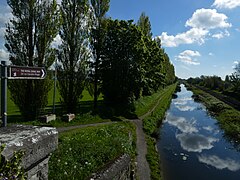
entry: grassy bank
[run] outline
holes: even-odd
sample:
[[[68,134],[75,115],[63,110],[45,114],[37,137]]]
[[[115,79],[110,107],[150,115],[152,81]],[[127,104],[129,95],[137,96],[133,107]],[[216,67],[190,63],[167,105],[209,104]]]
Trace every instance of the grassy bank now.
[[[136,140],[135,127],[132,123],[128,122],[120,122],[120,123],[95,127],[90,127],[71,131],[60,134],[59,140],[59,144],[58,148],[52,155],[49,164],[49,179],[54,179],[58,180],[63,179],[84,179],[88,177],[93,173],[97,171],[107,163],[120,155],[124,153],[129,153],[134,159],[136,152],[135,153],[136,146],[135,144]]]
[[[216,118],[219,122],[220,127],[225,131],[226,135],[227,135],[235,139],[235,138],[240,139],[240,111],[235,110],[235,109],[221,101],[207,93],[201,90],[191,86],[191,91],[193,91],[195,99],[200,101],[204,103],[204,104],[212,115]]]
[[[172,98],[172,94],[173,94],[176,88],[176,84],[167,87],[159,92],[148,98],[142,99],[140,104],[146,104],[143,106],[141,106],[141,111],[136,111],[139,112],[143,112],[145,113],[155,106],[156,106],[155,110],[145,118],[143,120],[143,126],[146,136],[147,145],[148,150],[146,158],[147,158],[151,171],[151,179],[156,180],[162,179],[161,178],[160,161],[160,157],[156,147],[156,138],[158,134],[158,129],[161,124],[163,119],[164,119],[165,113],[169,106]],[[148,100],[151,99],[151,101]]]

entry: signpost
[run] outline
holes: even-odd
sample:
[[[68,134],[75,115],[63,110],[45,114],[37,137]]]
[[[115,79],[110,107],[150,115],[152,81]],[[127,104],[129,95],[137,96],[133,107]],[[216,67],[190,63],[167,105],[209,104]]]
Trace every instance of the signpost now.
[[[8,79],[44,79],[46,76],[46,72],[45,68],[39,67],[30,67],[14,66],[9,66],[9,74]]]
[[[34,67],[16,66],[8,66],[6,65],[6,61],[1,61],[1,110],[2,122],[2,126],[5,127],[7,126],[7,79],[43,79],[45,78],[47,74],[45,68],[41,67]],[[9,67],[9,72],[8,70]]]

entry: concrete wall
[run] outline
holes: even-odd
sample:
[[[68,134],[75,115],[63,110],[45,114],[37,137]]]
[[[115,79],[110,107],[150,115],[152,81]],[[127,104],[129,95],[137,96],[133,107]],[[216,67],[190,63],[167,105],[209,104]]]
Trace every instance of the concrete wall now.
[[[58,145],[58,133],[56,128],[19,125],[15,125],[8,127],[0,128],[0,145],[5,144],[6,146],[1,155],[7,160],[11,159],[15,151],[24,151],[24,155],[22,159],[22,166],[27,174],[28,179],[33,180],[48,180],[48,161],[50,157],[50,153],[56,149]]]
[[[96,173],[92,175],[93,176],[88,179],[92,180],[125,180],[134,179],[133,174],[131,168],[131,159],[129,155],[125,154],[124,154],[111,163],[105,166],[103,169]]]

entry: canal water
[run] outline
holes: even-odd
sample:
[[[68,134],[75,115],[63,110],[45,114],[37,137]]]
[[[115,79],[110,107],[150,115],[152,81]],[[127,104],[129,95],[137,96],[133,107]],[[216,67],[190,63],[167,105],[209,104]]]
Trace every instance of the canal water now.
[[[216,120],[208,114],[205,107],[200,103],[195,102],[192,98],[192,92],[187,90],[184,85],[181,85],[181,92],[177,93],[177,98],[172,100],[170,108],[167,112],[166,117],[160,129],[160,137],[157,143],[158,148],[161,158],[161,163],[163,175],[165,180],[240,180],[240,151],[237,145],[236,147],[237,142],[234,142],[225,137],[223,132],[218,125]]]

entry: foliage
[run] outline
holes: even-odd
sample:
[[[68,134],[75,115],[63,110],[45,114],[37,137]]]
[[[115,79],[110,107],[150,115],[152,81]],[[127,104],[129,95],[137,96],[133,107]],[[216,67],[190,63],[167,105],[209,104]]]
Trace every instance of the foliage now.
[[[142,80],[142,70],[140,65],[143,58],[142,53],[144,45],[141,38],[142,34],[139,28],[130,21],[108,20],[106,36],[104,42],[103,55],[101,67],[102,85],[102,90],[104,97],[105,102],[110,103],[131,104],[133,101],[135,96],[139,96]]]
[[[240,123],[239,119],[240,115],[240,112],[229,106],[223,102],[214,97],[207,93],[199,89],[192,87],[192,90],[195,95],[198,95],[199,98],[211,112],[211,114],[213,114],[219,122],[222,129],[224,129],[225,133],[231,137],[234,138],[238,138],[239,140],[240,128]]]
[[[138,21],[137,24],[140,28],[142,31],[145,37],[146,36],[150,38],[152,38],[151,28],[151,24],[148,16],[146,16],[144,12],[142,12]]]
[[[62,23],[60,27],[60,36],[62,40],[62,44],[59,46],[58,57],[59,55],[60,64],[62,64],[57,67],[58,71],[58,87],[61,97],[61,101],[67,113],[75,113],[77,110],[77,106],[83,90],[86,77],[87,61],[89,59],[88,42],[87,40],[89,37],[88,27],[89,23],[87,15],[89,11],[89,5],[87,0],[62,0],[61,11]]]
[[[101,62],[102,51],[103,45],[104,34],[105,30],[105,26],[104,21],[105,21],[104,17],[109,8],[110,0],[91,0],[91,4],[93,9],[93,24],[91,30],[91,35],[90,42],[93,54],[93,56],[94,62],[92,62],[91,77],[91,79],[93,82],[94,107],[95,111],[97,107],[97,100],[100,93],[99,80],[100,82],[99,66]]]
[[[233,86],[234,91],[238,93],[240,96],[240,62],[238,62],[235,67],[234,70],[235,70],[230,77],[230,80]]]
[[[147,146],[147,153],[146,158],[149,164],[151,171],[151,179],[154,180],[159,180],[163,179],[161,177],[160,160],[160,156],[157,150],[155,149],[157,148],[156,145],[156,140],[148,135],[146,136]]]
[[[132,123],[123,122],[125,123],[120,123],[95,127],[91,127],[67,132],[60,135],[59,146],[57,150],[53,153],[49,162],[49,179],[84,179],[88,177],[93,173],[110,161],[122,154],[127,153],[135,157],[135,142],[136,138],[135,133],[135,127]]]
[[[53,51],[50,46],[58,31],[58,24],[59,18],[56,1],[50,2],[42,0],[39,1],[35,0],[28,1],[12,0],[7,0],[8,4],[12,10],[13,17],[7,25],[6,34],[5,36],[6,42],[5,46],[10,54],[10,60],[13,65],[30,66],[39,66],[48,68],[53,63],[55,56]],[[32,120],[36,118],[42,108],[44,108],[47,104],[47,94],[51,87],[50,81],[47,77],[45,80],[19,80],[9,81],[9,90],[10,90],[12,99],[19,108],[23,117],[27,120]]]
[[[2,156],[1,154],[5,147],[5,145],[1,145],[0,148],[0,179],[6,180],[9,179],[17,179],[22,180],[26,179],[26,174],[25,176],[24,170],[21,166],[22,156],[23,158],[24,153],[22,151],[16,152],[15,151],[13,157],[9,160],[5,160]]]

